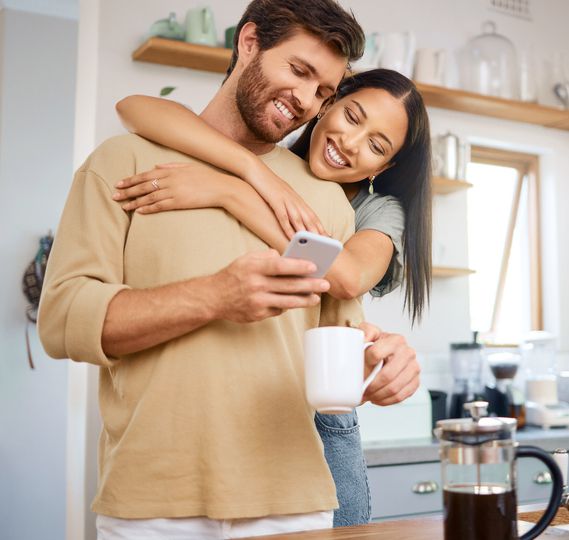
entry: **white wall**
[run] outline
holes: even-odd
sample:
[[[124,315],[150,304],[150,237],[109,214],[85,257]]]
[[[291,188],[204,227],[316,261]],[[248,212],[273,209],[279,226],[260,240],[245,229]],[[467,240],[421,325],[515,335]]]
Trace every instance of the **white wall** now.
[[[0,8],[5,8],[24,12],[40,14],[63,18],[68,18],[74,20],[78,19],[79,5],[77,0],[0,0]]]
[[[3,92],[2,93],[3,84],[4,76],[3,78],[4,55],[4,28],[5,24],[4,22],[5,16],[5,12],[4,8],[0,5],[0,106],[1,108],[1,103]],[[2,131],[0,128],[0,148],[2,148]]]
[[[47,359],[36,337],[35,327],[31,328],[32,347],[36,370],[32,372],[28,367],[24,340],[25,302],[20,286],[23,270],[36,253],[39,236],[56,227],[71,180],[74,88],[76,53],[76,22],[4,9],[0,13],[4,30],[0,32],[0,209],[0,250],[2,261],[0,269],[0,414],[0,537],[4,540],[61,540],[65,533],[65,445],[67,430],[67,363]]]

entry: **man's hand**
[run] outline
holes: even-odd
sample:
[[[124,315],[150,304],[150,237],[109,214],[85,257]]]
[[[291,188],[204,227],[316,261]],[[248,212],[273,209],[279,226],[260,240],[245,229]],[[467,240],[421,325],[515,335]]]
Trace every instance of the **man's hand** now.
[[[400,335],[383,332],[378,328],[368,323],[361,323],[360,328],[364,330],[366,342],[373,341],[375,345],[368,347],[366,354],[366,378],[378,362],[383,361],[383,366],[364,394],[363,401],[369,401],[377,405],[386,406],[400,402],[411,396],[419,388],[420,374],[420,367],[417,361],[415,351],[407,343],[404,337]]]
[[[216,305],[214,307],[216,318],[241,323],[260,321],[266,318],[279,315],[289,309],[316,306],[320,300],[319,295],[329,289],[329,282],[323,279],[305,277],[316,270],[315,264],[309,261],[281,257],[275,249],[266,251],[250,253],[240,257],[212,277],[217,285]]]

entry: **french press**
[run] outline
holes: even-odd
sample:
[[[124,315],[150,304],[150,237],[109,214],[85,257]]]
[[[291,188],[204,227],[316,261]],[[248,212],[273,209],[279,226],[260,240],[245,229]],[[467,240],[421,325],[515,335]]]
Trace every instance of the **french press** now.
[[[529,446],[518,446],[514,439],[517,423],[514,418],[486,417],[488,402],[477,401],[464,404],[473,418],[450,419],[437,422],[435,434],[440,441],[440,454],[442,471],[444,506],[444,540],[518,540],[517,525],[516,471],[516,459],[522,457],[533,457],[542,461],[550,470],[553,481],[551,495],[544,514],[532,529],[522,536],[520,540],[532,540],[543,532],[555,516],[560,503],[563,487],[563,480],[560,470],[552,456],[540,448]]]

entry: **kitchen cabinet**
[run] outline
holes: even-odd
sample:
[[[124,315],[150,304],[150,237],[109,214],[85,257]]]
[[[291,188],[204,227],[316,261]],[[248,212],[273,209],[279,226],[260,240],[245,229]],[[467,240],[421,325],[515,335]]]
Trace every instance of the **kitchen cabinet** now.
[[[368,478],[371,495],[371,513],[372,519],[381,519],[438,512],[442,511],[442,494],[441,467],[439,462],[425,463],[368,468]]]
[[[399,518],[441,512],[443,508],[442,492],[441,466],[439,461],[435,462],[375,467],[368,467],[368,478],[371,495],[371,515],[373,520],[392,518]],[[552,487],[544,466],[540,461],[533,459],[521,459],[517,461],[518,504],[523,504],[547,502]]]
[[[549,472],[543,463],[535,459],[520,459],[518,462],[518,498],[520,503],[525,503],[544,502],[548,500],[551,489],[551,477]]]
[[[442,494],[441,467],[438,458],[439,443],[430,438],[405,441],[370,441],[363,444],[365,458],[368,465],[369,484],[372,497],[372,518],[376,520],[429,514],[442,511]],[[549,497],[551,486],[547,474],[543,474],[547,469],[540,461],[532,458],[522,458],[517,461],[518,504],[531,504],[545,502]],[[521,445],[536,445],[551,453],[555,448],[569,448],[569,429],[561,428],[545,430],[533,427],[527,427],[516,434],[516,439]]]
[[[569,131],[569,111],[562,108],[548,107],[536,104],[481,95],[461,90],[421,84],[416,84],[427,106],[441,108],[538,125]],[[133,60],[138,61],[224,73],[228,66],[232,51],[228,49],[194,44],[178,41],[152,37],[146,41],[132,53]]]

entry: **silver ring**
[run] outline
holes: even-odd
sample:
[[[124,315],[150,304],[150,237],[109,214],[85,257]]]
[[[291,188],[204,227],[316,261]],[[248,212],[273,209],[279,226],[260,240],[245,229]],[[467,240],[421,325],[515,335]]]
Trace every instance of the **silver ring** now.
[[[158,179],[153,179],[151,183],[155,190],[159,190],[160,188],[158,181]]]

